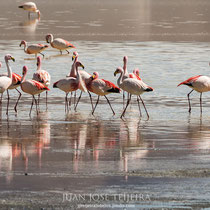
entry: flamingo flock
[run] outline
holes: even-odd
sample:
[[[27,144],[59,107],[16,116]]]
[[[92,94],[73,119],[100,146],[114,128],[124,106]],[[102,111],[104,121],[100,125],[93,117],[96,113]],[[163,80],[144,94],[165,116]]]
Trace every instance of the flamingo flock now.
[[[117,85],[107,80],[100,78],[98,72],[94,72],[91,74],[84,69],[84,65],[79,60],[79,55],[76,51],[73,52],[71,69],[67,76],[58,80],[53,83],[53,88],[57,88],[65,93],[65,112],[69,112],[71,108],[71,100],[73,92],[75,92],[74,99],[74,108],[75,112],[82,95],[83,91],[89,94],[92,111],[93,116],[99,101],[100,97],[104,96],[114,116],[115,112],[107,96],[109,94],[118,94],[123,90],[123,110],[120,117],[123,118],[131,101],[132,95],[136,95],[139,109],[140,117],[142,117],[140,102],[141,102],[145,110],[148,120],[149,118],[149,114],[142,98],[142,93],[152,92],[154,89],[145,83],[140,76],[140,72],[138,68],[135,68],[132,73],[129,73],[127,68],[128,56],[123,56],[123,67],[117,67],[113,72],[115,77],[118,73]],[[41,56],[36,57],[39,53],[44,57],[43,51],[50,47],[46,44],[37,43],[29,44],[23,39],[20,43],[20,47],[24,44],[24,52],[27,54],[34,54],[37,61],[37,68],[33,75],[32,79],[25,79],[28,71],[28,67],[24,65],[23,68],[23,73],[22,77],[14,72],[13,74],[9,61],[16,61],[10,54],[4,56],[7,69],[7,73],[0,74],[0,88],[1,98],[0,103],[2,104],[3,93],[6,91],[8,96],[7,101],[7,108],[6,113],[8,116],[9,100],[9,90],[14,89],[18,92],[19,96],[14,108],[14,109],[17,114],[17,107],[23,93],[16,88],[20,87],[22,91],[32,96],[31,109],[30,107],[29,115],[31,116],[32,109],[35,102],[37,116],[39,113],[39,96],[38,100],[34,97],[45,91],[46,93],[46,107],[47,105],[47,93],[50,89],[49,88],[51,81],[51,77],[48,71],[42,69],[41,64],[42,60]],[[193,89],[187,94],[189,107],[188,111],[191,112],[190,94],[195,90],[200,93],[200,111],[202,114],[202,93],[205,92],[210,91],[210,77],[199,75],[197,76],[193,76],[177,85],[179,86],[186,85]],[[47,34],[45,37],[46,42],[49,43],[52,48],[59,50],[61,55],[65,51],[69,54],[70,49],[76,48],[74,45],[62,38],[54,38],[52,34]],[[36,4],[32,2],[26,2],[18,7],[22,9],[28,11],[28,15],[30,18],[31,13],[37,13],[38,17],[40,17],[40,12],[37,8]],[[97,100],[94,107],[91,93],[97,95]],[[77,89],[81,91],[76,102],[76,93]],[[125,97],[125,93],[127,93],[127,101],[124,107]],[[70,99],[68,99],[69,92],[71,95]],[[0,69],[2,65],[0,61]]]

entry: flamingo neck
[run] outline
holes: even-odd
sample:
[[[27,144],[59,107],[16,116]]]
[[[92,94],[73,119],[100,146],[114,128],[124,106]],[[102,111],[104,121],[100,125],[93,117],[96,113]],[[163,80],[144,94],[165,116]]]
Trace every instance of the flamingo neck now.
[[[77,77],[77,73],[75,64],[77,61],[78,60],[78,56],[76,56],[72,65],[70,73],[70,77]]]
[[[117,81],[118,86],[121,86],[122,84],[122,79],[125,74],[122,69],[121,72],[121,73]]]
[[[8,77],[12,79],[12,72],[11,68],[7,59],[5,59],[6,64],[8,73]]]
[[[19,83],[23,83],[24,82],[26,77],[26,73],[24,73],[21,79],[21,82]]]
[[[76,79],[79,85],[79,86],[81,89],[82,90],[85,92],[87,92],[87,89],[85,85],[84,81],[83,81],[78,69],[78,68],[77,64],[75,67],[77,76]]]
[[[124,61],[123,69],[124,71],[124,75],[127,75],[128,74],[127,67],[127,60]]]
[[[50,44],[53,42],[53,35],[51,33],[48,40]]]
[[[27,43],[26,42],[22,43],[24,44],[24,52],[28,51],[26,49],[27,47]]]
[[[39,60],[38,62],[37,71],[41,69],[41,61]]]

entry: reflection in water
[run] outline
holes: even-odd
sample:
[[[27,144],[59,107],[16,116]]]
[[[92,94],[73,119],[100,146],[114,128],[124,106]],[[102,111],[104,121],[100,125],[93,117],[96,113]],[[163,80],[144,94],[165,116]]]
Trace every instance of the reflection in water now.
[[[19,26],[21,26],[23,30],[25,33],[34,34],[36,30],[37,26],[40,21],[40,18],[32,18],[34,19],[29,19],[25,21],[20,23]]]
[[[38,165],[40,169],[41,167],[42,151],[45,149],[49,149],[50,139],[50,125],[47,120],[45,115],[41,115],[43,119],[38,119],[31,121],[31,125],[21,125],[21,123],[15,123],[7,121],[7,123],[1,123],[1,128],[0,133],[1,137],[0,144],[0,171],[5,173],[6,178],[9,183],[13,177],[13,173],[12,173],[15,169],[12,165],[17,166],[27,173],[29,165],[30,160],[34,157],[38,157]]]

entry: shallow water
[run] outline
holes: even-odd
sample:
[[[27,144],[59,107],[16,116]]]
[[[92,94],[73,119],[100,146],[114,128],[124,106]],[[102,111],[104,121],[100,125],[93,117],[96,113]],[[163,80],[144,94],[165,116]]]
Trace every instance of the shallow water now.
[[[10,102],[9,117],[6,116],[6,93],[4,97],[0,125],[0,202],[2,206],[19,208],[23,206],[42,207],[58,207],[75,208],[84,203],[82,200],[63,200],[65,194],[86,194],[109,195],[108,201],[100,200],[85,200],[86,204],[103,204],[100,208],[110,209],[110,204],[131,204],[130,208],[193,208],[210,207],[209,196],[210,175],[209,160],[210,114],[208,93],[203,93],[203,115],[200,114],[198,93],[191,94],[192,102],[192,114],[188,113],[187,93],[191,90],[183,86],[177,87],[177,84],[191,76],[200,74],[209,75],[209,50],[210,46],[208,9],[210,3],[206,1],[199,1],[170,3],[164,0],[157,2],[144,0],[131,2],[120,1],[103,3],[100,1],[68,2],[66,6],[64,1],[37,2],[42,12],[41,20],[28,21],[26,12],[15,9],[20,2],[16,1],[16,5],[9,1],[2,3],[0,19],[0,53],[3,64],[1,71],[7,71],[2,57],[7,53],[11,53],[17,61],[10,64],[14,72],[21,74],[23,65],[27,65],[29,69],[28,78],[31,78],[36,68],[36,61],[32,55],[26,55],[19,46],[21,40],[44,43],[44,37],[49,32],[67,39],[75,45],[79,55],[79,59],[84,65],[87,72],[92,73],[97,70],[101,77],[117,84],[117,79],[113,75],[116,68],[122,65],[123,55],[128,55],[128,68],[130,72],[137,66],[140,70],[140,75],[147,84],[154,88],[154,91],[142,95],[150,116],[149,121],[142,107],[142,118],[140,118],[136,98],[133,97],[132,105],[128,108],[124,120],[119,119],[123,109],[122,94],[113,94],[107,95],[116,113],[114,117],[106,101],[102,97],[94,116],[91,115],[91,107],[88,94],[84,93],[76,113],[72,111],[66,114],[64,110],[64,93],[52,87],[53,82],[65,77],[69,72],[72,64],[71,55],[61,55],[54,49],[50,48],[44,51],[45,57],[42,62],[43,68],[51,74],[52,80],[50,87],[47,110],[45,104],[44,93],[40,104],[40,113],[37,117],[34,109],[30,118],[29,113],[31,97],[24,94],[18,108],[18,114],[14,112],[13,107],[17,97],[16,90],[10,91]],[[120,193],[140,195],[141,199],[125,202],[125,200],[114,200],[112,196]],[[92,96],[96,102],[96,95]],[[84,16],[80,14],[89,14]]]

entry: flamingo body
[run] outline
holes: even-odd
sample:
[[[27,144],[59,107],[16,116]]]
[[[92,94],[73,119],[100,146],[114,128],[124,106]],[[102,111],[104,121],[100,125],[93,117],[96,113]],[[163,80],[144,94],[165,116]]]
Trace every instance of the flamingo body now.
[[[44,56],[41,52],[45,50],[45,49],[49,47],[48,45],[40,44],[32,44],[28,46],[26,41],[22,40],[20,44],[20,48],[23,44],[24,46],[24,52],[28,54],[33,54],[37,55],[39,53],[43,55],[44,58]]]
[[[25,2],[25,3],[17,7],[24,9],[22,10],[25,10],[29,12],[29,17],[30,15],[31,12],[36,13],[37,13],[40,18],[40,12],[37,8],[36,4],[33,2]]]

